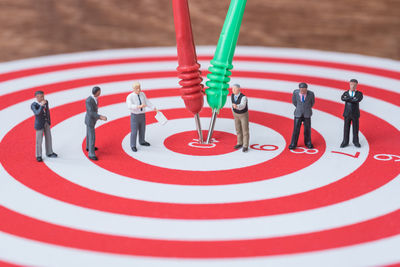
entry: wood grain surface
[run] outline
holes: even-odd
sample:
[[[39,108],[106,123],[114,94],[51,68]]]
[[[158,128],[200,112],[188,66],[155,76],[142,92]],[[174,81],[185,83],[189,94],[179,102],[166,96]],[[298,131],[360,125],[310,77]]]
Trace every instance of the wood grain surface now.
[[[5,61],[23,58],[70,52],[102,49],[156,46],[175,46],[175,40],[171,0],[0,0],[0,61]],[[305,48],[356,53],[396,59],[400,59],[400,0],[248,0],[238,44],[242,45]],[[216,45],[230,0],[189,0],[196,45]]]

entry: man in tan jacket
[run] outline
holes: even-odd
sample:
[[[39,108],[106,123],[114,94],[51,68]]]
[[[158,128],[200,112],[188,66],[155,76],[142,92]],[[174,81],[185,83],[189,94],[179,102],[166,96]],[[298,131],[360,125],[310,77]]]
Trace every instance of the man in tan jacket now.
[[[232,86],[232,94],[231,96],[232,108],[237,136],[237,144],[233,147],[236,149],[242,148],[242,152],[247,152],[249,145],[249,122],[248,105],[248,101],[246,96],[241,92],[239,83]]]

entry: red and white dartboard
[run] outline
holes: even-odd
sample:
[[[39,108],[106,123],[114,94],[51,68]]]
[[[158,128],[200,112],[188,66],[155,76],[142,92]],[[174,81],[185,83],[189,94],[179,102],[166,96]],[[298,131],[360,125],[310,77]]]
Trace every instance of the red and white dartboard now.
[[[228,106],[221,110],[216,123],[213,143],[207,146],[197,144],[194,118],[185,108],[178,91],[176,49],[171,47],[99,51],[60,55],[0,63],[0,264],[39,266],[276,266],[367,266],[400,264],[400,61],[356,55],[307,50],[254,47],[237,47],[231,83],[239,83],[249,100],[251,150],[247,154],[233,149],[236,139],[232,114]],[[165,125],[157,124],[152,111],[147,113],[146,138],[151,147],[138,147],[138,153],[131,152],[129,145],[130,122],[125,100],[133,81],[139,81],[147,96],[169,120]],[[298,149],[291,151],[287,149],[293,127],[293,109],[291,94],[300,82],[306,82],[316,97],[312,126],[313,149],[305,148],[301,137]],[[44,90],[51,109],[53,147],[59,158],[45,158],[43,163],[36,162],[34,154],[35,133],[33,126],[34,119],[30,107],[35,90]],[[357,79],[364,98],[360,105],[360,149],[351,146],[340,148],[343,132],[343,102],[339,99],[352,77]],[[97,123],[96,140],[98,162],[89,161],[85,148],[84,101],[95,85],[102,87],[99,112],[110,120]],[[214,47],[198,47],[201,66],[206,71],[214,51]],[[208,128],[211,112],[206,105],[201,114],[203,128]]]

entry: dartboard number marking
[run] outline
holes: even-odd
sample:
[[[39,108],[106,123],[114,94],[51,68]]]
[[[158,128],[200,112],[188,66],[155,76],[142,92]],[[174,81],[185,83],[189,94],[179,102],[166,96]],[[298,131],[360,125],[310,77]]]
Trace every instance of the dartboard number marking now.
[[[267,151],[275,151],[279,149],[279,147],[275,145],[266,144],[262,145],[258,144],[254,144],[249,147],[256,150]]]
[[[289,150],[293,153],[298,154],[307,154],[311,155],[316,154],[320,151],[318,149],[314,148],[311,149],[302,147],[296,147],[296,149],[293,149]]]
[[[336,151],[331,151],[331,153],[334,153],[343,155],[348,156],[354,158],[358,158],[360,154],[360,152],[356,152],[354,155],[347,153]]]
[[[376,154],[375,156],[374,154],[374,159],[381,161],[389,161],[393,160],[395,162],[400,162],[400,157],[399,155],[387,154]]]

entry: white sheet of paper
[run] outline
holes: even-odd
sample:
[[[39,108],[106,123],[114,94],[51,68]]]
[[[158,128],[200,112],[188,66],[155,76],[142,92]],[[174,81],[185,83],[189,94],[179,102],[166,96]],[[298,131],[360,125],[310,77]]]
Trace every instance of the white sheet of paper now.
[[[155,119],[161,124],[163,125],[166,124],[168,120],[167,119],[163,113],[159,111],[158,111],[156,115],[155,114]]]

